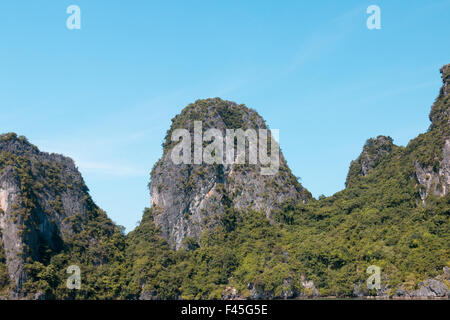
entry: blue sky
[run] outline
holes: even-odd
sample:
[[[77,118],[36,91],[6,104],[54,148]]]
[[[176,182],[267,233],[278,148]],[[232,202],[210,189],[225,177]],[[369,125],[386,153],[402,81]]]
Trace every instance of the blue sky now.
[[[150,202],[148,187],[150,169],[161,155],[161,143],[171,119],[188,104],[198,99],[218,96],[256,109],[266,120],[270,127],[279,129],[281,147],[293,172],[316,197],[321,194],[330,195],[343,188],[350,161],[358,156],[366,139],[382,134],[391,136],[396,144],[403,145],[429,127],[428,113],[441,85],[439,68],[450,61],[450,1],[249,1],[105,1],[95,0],[49,1],[1,0],[0,5],[0,132],[15,132],[26,137],[43,151],[56,152],[72,157],[81,171],[94,199],[114,221],[132,230]],[[373,3],[381,7],[381,30],[368,30],[366,8]],[[81,30],[68,30],[66,8],[73,3],[81,8]]]

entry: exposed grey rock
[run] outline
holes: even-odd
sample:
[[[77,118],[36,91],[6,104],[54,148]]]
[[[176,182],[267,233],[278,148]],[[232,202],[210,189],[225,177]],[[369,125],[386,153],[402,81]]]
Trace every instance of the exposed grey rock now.
[[[395,296],[393,297],[406,298],[443,298],[448,297],[449,293],[449,289],[444,282],[434,279],[429,279],[419,284],[419,288],[417,290],[409,291],[406,290],[402,287],[397,290]]]
[[[448,289],[446,285],[442,282],[435,279],[429,279],[431,280],[427,280],[420,284],[420,288],[414,292],[413,292],[411,296],[420,297],[444,297],[448,295]]]
[[[253,284],[255,283],[251,283],[247,286],[250,291],[250,294],[249,299],[257,300],[261,300],[263,299],[265,300],[274,298],[274,296],[273,292],[269,291],[265,291],[263,287],[259,285]]]
[[[142,291],[141,295],[139,296],[139,300],[160,300],[160,299],[155,292]]]
[[[450,279],[450,268],[446,266],[443,268],[443,276],[446,278]]]
[[[405,290],[402,286],[398,288],[394,296],[400,298],[448,298],[450,293],[450,289],[446,284],[450,279],[450,268],[444,266],[443,273],[432,279],[428,279],[420,283],[419,284],[419,288],[416,290]]]
[[[236,288],[229,286],[228,285],[222,295],[222,300],[240,300],[245,298],[241,296],[240,296]]]
[[[197,101],[186,108],[172,120],[172,125],[166,136],[162,158],[158,161],[151,173],[150,192],[152,206],[156,213],[155,222],[161,229],[163,237],[168,240],[172,247],[177,249],[181,247],[184,238],[191,237],[197,240],[205,228],[214,226],[217,222],[217,218],[221,216],[227,208],[245,209],[249,208],[264,212],[268,218],[271,218],[272,211],[285,201],[306,201],[311,198],[310,193],[300,185],[289,169],[280,150],[280,164],[279,171],[274,175],[261,175],[259,163],[255,165],[247,164],[176,164],[172,161],[171,152],[175,144],[171,140],[171,133],[176,129],[188,129],[193,138],[194,120],[202,121],[203,131],[212,128],[216,128],[225,135],[226,129],[267,129],[266,125],[263,119],[253,110],[245,106],[217,98]],[[248,147],[246,158],[248,161]]]
[[[298,292],[297,293],[295,289],[294,291],[293,283],[293,279],[289,278],[291,279],[284,279],[283,282],[282,286],[283,286],[281,293],[281,298],[286,299],[291,299],[297,296]]]
[[[35,293],[33,297],[33,300],[46,300],[46,297],[44,293],[40,291],[36,293]]]
[[[17,287],[21,287],[23,282],[26,281],[26,276],[23,270],[23,263],[24,263],[22,255],[24,245],[24,239],[20,234],[23,224],[23,216],[16,216],[12,205],[20,205],[20,183],[14,169],[10,168],[5,168],[0,174],[0,228],[4,253],[6,258],[6,262],[10,279],[14,282]]]
[[[307,280],[302,274],[300,281],[301,288],[300,290],[300,294],[298,294],[302,297],[317,297],[319,296],[319,292],[314,283],[312,280]]]
[[[87,188],[73,161],[69,158],[60,155],[41,152],[24,138],[11,133],[0,135],[0,155],[5,161],[0,163],[0,231],[10,282],[14,284],[13,297],[19,297],[23,285],[27,279],[27,275],[24,269],[24,264],[28,256],[34,261],[43,261],[42,249],[47,248],[56,253],[62,250],[64,239],[72,235],[73,227],[70,217],[78,216],[81,222],[85,220],[87,208],[93,204],[87,192]]]

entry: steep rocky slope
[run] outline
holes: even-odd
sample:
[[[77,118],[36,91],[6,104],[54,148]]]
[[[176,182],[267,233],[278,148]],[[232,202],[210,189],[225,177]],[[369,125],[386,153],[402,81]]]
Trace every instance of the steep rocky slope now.
[[[166,136],[163,146],[163,155],[153,169],[151,175],[150,190],[152,206],[155,213],[155,222],[161,228],[163,236],[174,247],[178,249],[187,236],[198,240],[203,231],[216,225],[219,217],[229,208],[242,209],[250,208],[265,212],[267,217],[271,217],[272,211],[285,201],[290,200],[305,202],[312,198],[310,193],[299,184],[292,174],[281,152],[279,160],[279,168],[274,175],[261,175],[261,163],[251,164],[249,160],[249,147],[246,148],[246,161],[242,164],[237,163],[237,156],[231,163],[208,164],[204,163],[194,164],[193,154],[191,164],[175,164],[172,159],[172,151],[177,143],[172,141],[172,133],[177,129],[188,129],[194,142],[194,121],[201,121],[203,132],[213,128],[218,130],[225,138],[226,129],[253,129],[257,131],[261,129],[267,129],[265,122],[255,111],[245,106],[216,98],[214,99],[199,100],[183,109],[181,113],[172,120],[172,125]],[[204,140],[204,145],[210,143]]]
[[[39,268],[50,265],[53,258],[60,257],[71,258],[73,264],[89,263],[102,265],[107,261],[103,252],[90,260],[82,261],[82,255],[75,257],[80,246],[86,252],[106,249],[101,243],[104,235],[111,236],[119,231],[92,201],[80,173],[71,159],[60,155],[41,152],[23,137],[18,137],[13,133],[0,135],[0,226],[3,260],[7,268],[8,291],[11,296],[21,297],[35,293],[41,288],[33,287],[33,276]],[[61,266],[57,273],[64,274],[66,266]],[[40,296],[46,295],[41,290]],[[26,282],[30,282],[32,289]]]

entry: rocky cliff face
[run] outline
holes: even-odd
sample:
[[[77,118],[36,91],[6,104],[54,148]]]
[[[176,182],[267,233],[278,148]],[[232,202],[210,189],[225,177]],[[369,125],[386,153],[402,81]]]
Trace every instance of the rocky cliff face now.
[[[419,192],[424,205],[425,205],[425,201],[428,195],[432,194],[438,196],[444,196],[449,192],[450,188],[450,141],[447,137],[444,141],[444,145],[441,151],[442,153],[442,158],[437,166],[424,165],[419,162],[415,162],[415,173],[417,181],[419,185]]]
[[[172,134],[177,129],[187,129],[193,141],[194,135],[195,121],[201,121],[203,132],[212,128],[216,129],[225,137],[227,129],[256,129],[267,129],[265,122],[255,111],[245,106],[217,98],[213,99],[199,100],[188,106],[172,120],[172,125],[165,138],[163,155],[152,170],[150,188],[152,207],[157,213],[155,217],[155,223],[162,229],[162,234],[174,248],[180,248],[184,239],[189,236],[197,240],[204,229],[215,225],[219,216],[228,208],[245,209],[249,208],[264,212],[270,219],[272,210],[288,199],[306,202],[311,198],[310,193],[300,185],[289,169],[281,152],[279,158],[279,169],[272,175],[265,175],[261,174],[262,163],[250,164],[249,159],[248,142],[244,162],[239,164],[236,157],[232,163],[194,164],[192,159],[191,164],[175,164],[172,158],[172,152],[177,143],[172,141]],[[209,144],[204,139],[204,148]]]
[[[60,155],[41,152],[24,138],[11,134],[0,135],[0,224],[1,242],[7,268],[9,279],[15,293],[20,295],[23,284],[27,281],[28,275],[24,268],[24,264],[31,261],[39,261],[43,263],[47,263],[51,255],[60,252],[64,246],[64,240],[73,234],[73,226],[70,217],[77,217],[81,222],[86,220],[86,212],[93,204],[87,192],[87,188],[80,174],[71,159]]]

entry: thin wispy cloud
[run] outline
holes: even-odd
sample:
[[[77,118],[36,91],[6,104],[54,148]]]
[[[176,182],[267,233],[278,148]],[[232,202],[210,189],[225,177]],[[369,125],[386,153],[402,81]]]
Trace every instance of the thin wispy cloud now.
[[[77,161],[75,158],[75,163],[82,172],[91,171],[97,174],[103,175],[125,177],[140,177],[148,175],[148,170],[143,169],[135,167],[130,165],[118,163],[95,162],[93,161]]]
[[[379,92],[374,92],[372,96],[371,95],[371,100],[374,101],[400,95],[404,95],[408,93],[412,92],[425,88],[433,87],[434,88],[439,88],[440,86],[440,81],[436,80],[437,81],[431,81],[415,83],[415,84],[404,85],[400,85],[391,89],[385,91]]]
[[[355,21],[359,20],[362,12],[362,7],[358,6],[338,16],[333,20],[310,33],[307,37],[304,38],[297,52],[293,54],[292,58],[284,70],[281,72],[280,77],[286,76],[293,72],[298,71],[301,67],[315,59],[321,58],[323,56],[328,54],[338,47],[342,41],[352,33]]]
[[[143,168],[141,163],[123,163],[116,161],[112,161],[109,159],[120,159],[127,153],[127,149],[130,143],[138,143],[146,138],[147,133],[143,130],[120,135],[118,138],[113,136],[97,137],[90,139],[63,137],[50,140],[48,139],[35,141],[39,148],[47,151],[62,154],[71,158],[75,161],[76,166],[84,173],[94,173],[97,175],[127,177],[146,177],[148,174],[148,168]]]

